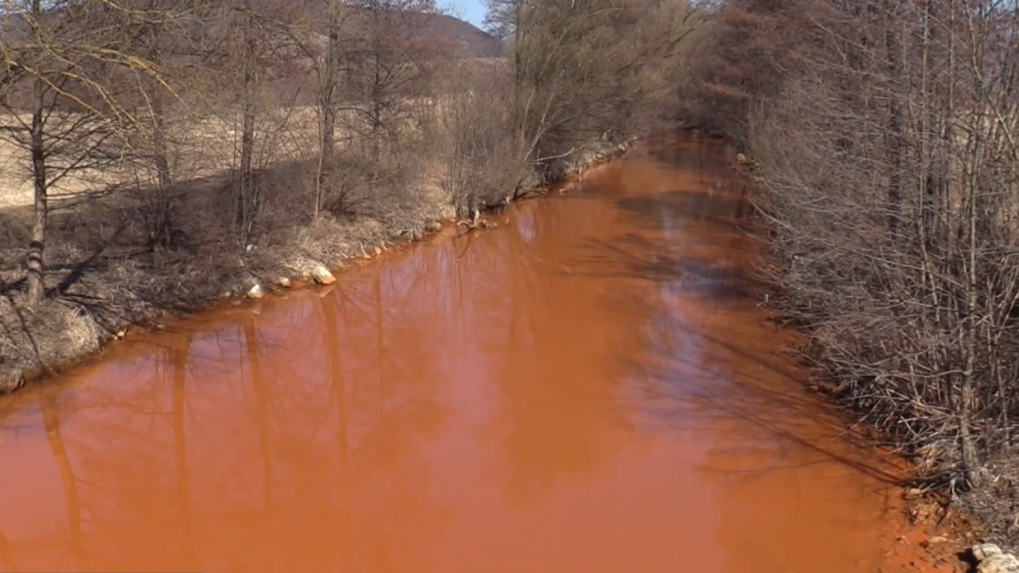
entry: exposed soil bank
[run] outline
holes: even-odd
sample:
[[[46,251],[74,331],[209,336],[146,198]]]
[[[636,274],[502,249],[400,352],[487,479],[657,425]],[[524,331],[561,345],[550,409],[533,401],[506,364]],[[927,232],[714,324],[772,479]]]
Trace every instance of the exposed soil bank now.
[[[11,392],[30,382],[97,356],[108,343],[123,336],[129,328],[160,329],[179,317],[245,298],[256,298],[304,283],[316,282],[315,269],[324,268],[335,274],[355,261],[377,257],[397,244],[412,242],[450,226],[458,228],[450,198],[435,185],[420,179],[409,182],[419,188],[396,197],[380,196],[374,206],[360,209],[370,215],[340,220],[327,216],[310,228],[282,228],[277,236],[268,236],[244,249],[215,242],[204,244],[198,238],[176,252],[154,251],[145,247],[144,237],[132,238],[128,229],[117,229],[100,238],[80,236],[96,229],[74,228],[48,252],[51,299],[38,309],[28,309],[23,303],[22,250],[0,248],[0,392]],[[599,163],[626,151],[630,143],[605,143],[558,164],[542,186],[535,183],[506,202],[545,192],[550,184],[566,181],[588,166]],[[92,217],[76,213],[70,224],[100,228],[124,224],[117,217],[125,206],[99,202],[90,207]],[[0,225],[27,227],[28,211],[0,211]],[[273,173],[265,176],[286,179],[287,173]],[[53,225],[60,235],[60,214]],[[215,188],[204,190],[214,198]],[[222,209],[210,203],[208,209]]]
[[[961,571],[953,552],[971,542],[955,533],[908,525],[899,483],[907,471],[896,459],[847,443],[843,413],[805,389],[807,377],[787,351],[801,341],[777,329],[760,301],[765,288],[746,273],[766,249],[748,233],[745,204],[725,144],[669,138],[597,170],[570,194],[525,202],[493,218],[499,228],[401,250],[382,263],[351,268],[330,289],[306,290],[185,318],[160,333],[130,335],[95,364],[73,369],[55,383],[31,387],[0,404],[0,456],[19,471],[0,473],[0,567],[12,570],[240,570],[481,571],[782,573],[790,571]]]

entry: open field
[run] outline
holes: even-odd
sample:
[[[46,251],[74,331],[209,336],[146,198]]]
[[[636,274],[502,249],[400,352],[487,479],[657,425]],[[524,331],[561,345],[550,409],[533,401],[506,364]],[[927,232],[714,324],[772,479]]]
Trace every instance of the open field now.
[[[206,114],[199,116],[191,115],[168,119],[166,129],[167,149],[171,172],[176,183],[228,176],[237,166],[241,143],[240,117],[238,113],[229,116]],[[254,163],[257,169],[268,169],[275,165],[313,159],[317,147],[319,115],[315,105],[261,111],[256,125]],[[95,168],[78,169],[63,175],[58,165],[49,176],[61,175],[51,186],[50,198],[56,202],[68,199],[80,199],[83,195],[152,187],[156,181],[156,170],[142,148],[125,147],[120,157]],[[32,120],[27,116],[15,117],[0,115],[0,209],[30,205],[33,197],[29,153],[24,141],[24,128]],[[440,119],[446,104],[431,98],[405,99],[400,105],[402,117],[398,130],[403,138],[417,137],[420,128],[417,122]],[[369,129],[363,116],[352,107],[338,118],[338,144],[345,149],[366,148]],[[62,121],[68,124],[79,118],[68,115]],[[61,121],[51,119],[56,131],[60,130]]]
[[[239,116],[228,118],[207,115],[203,117],[187,117],[169,121],[166,134],[171,171],[178,182],[225,175],[235,168],[240,147]],[[308,106],[295,109],[265,113],[256,127],[255,164],[264,168],[276,163],[306,159],[311,155],[317,135],[317,116],[315,108]],[[119,160],[111,160],[98,167],[75,170],[52,184],[50,196],[57,200],[131,186],[140,187],[151,186],[155,180],[155,171],[150,161],[144,160],[144,150],[125,148]],[[25,135],[10,133],[11,128],[17,129],[20,121],[27,125],[30,117],[15,118],[7,116],[0,119],[0,138],[0,208],[32,204],[31,162],[27,147],[18,140]],[[77,119],[69,116],[62,120],[66,124]],[[56,124],[55,131],[60,129],[61,121],[51,120]],[[58,165],[51,177],[61,170]]]

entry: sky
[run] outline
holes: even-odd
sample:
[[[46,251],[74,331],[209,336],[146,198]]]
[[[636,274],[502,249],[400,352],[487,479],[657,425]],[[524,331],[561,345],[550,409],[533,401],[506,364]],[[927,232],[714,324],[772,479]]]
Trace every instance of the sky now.
[[[440,0],[439,4],[444,8],[450,10],[452,15],[465,20],[480,28],[485,15],[485,8],[482,0]]]

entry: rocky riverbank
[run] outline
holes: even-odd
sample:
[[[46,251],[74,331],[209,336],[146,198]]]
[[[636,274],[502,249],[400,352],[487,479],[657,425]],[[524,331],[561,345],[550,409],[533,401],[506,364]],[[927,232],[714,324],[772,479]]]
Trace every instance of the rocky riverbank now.
[[[1019,573],[1019,559],[1014,554],[1006,552],[1000,547],[994,544],[980,544],[972,547],[969,551],[974,563],[976,573]]]

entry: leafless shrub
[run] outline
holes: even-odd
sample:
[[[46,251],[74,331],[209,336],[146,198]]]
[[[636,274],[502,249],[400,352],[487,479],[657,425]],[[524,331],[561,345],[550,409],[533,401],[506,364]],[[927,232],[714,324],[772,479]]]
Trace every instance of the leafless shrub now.
[[[508,91],[499,70],[470,70],[463,66],[452,69],[453,84],[437,106],[436,115],[438,138],[442,143],[442,185],[460,217],[470,217],[476,210],[508,202],[525,184],[533,169],[523,161],[522,144],[512,130],[512,118],[506,95]]]
[[[733,101],[745,110],[745,128],[763,188],[758,205],[773,228],[776,250],[783,260],[770,278],[783,290],[786,312],[812,335],[805,355],[838,383],[837,395],[861,414],[861,420],[882,430],[884,438],[918,461],[918,478],[959,491],[988,485],[1002,456],[1013,455],[1019,410],[1014,396],[1019,372],[1019,339],[1015,327],[1019,297],[1019,173],[1016,141],[1019,113],[1014,93],[1019,61],[1019,15],[1014,6],[977,0],[837,3],[804,0],[784,3],[730,3],[737,31],[727,37],[743,44],[722,51],[729,75],[717,80],[722,89],[742,85],[768,85],[761,93],[734,91]],[[758,77],[740,62],[750,57],[771,67],[770,75]],[[748,37],[747,23],[772,32]],[[794,38],[778,41],[775,31],[796,31]]]
[[[665,94],[675,92],[675,86],[668,83],[677,77],[668,70],[682,68],[679,56],[692,32],[701,21],[702,10],[693,3],[644,0],[592,0],[584,3],[567,0],[543,0],[535,3],[518,0],[491,0],[490,4],[490,26],[502,35],[513,37],[511,104],[514,133],[520,140],[525,159],[540,170],[554,167],[563,159],[600,141],[619,142],[640,128],[642,118],[653,117]]]

